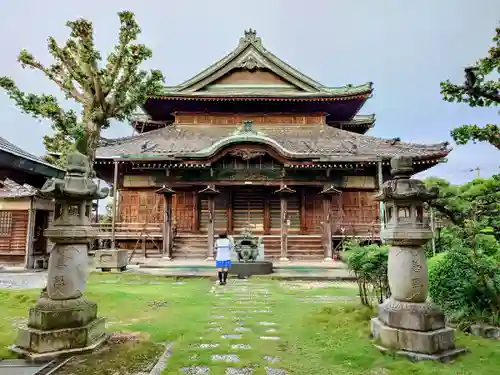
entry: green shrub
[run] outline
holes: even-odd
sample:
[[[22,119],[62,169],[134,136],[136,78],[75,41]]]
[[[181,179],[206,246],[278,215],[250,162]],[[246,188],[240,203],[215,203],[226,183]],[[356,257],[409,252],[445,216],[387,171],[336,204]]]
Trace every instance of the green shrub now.
[[[500,288],[500,273],[497,266],[490,257],[476,254],[471,250],[466,248],[457,248],[445,253],[439,254],[429,260],[429,294],[434,303],[441,307],[446,314],[454,321],[473,321],[479,318],[483,321],[485,317],[495,317],[498,313],[498,299]]]
[[[372,306],[372,300],[374,297],[381,303],[390,296],[390,291],[388,283],[387,274],[388,246],[381,246],[374,244],[365,246],[361,246],[357,243],[353,242],[347,245],[347,252],[345,258],[348,268],[356,275],[361,303],[367,306]]]

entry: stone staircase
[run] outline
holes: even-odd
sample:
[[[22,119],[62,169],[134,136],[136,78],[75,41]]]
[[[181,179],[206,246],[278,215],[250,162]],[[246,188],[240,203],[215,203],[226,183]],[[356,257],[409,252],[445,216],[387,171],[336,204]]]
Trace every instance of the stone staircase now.
[[[201,234],[177,234],[174,240],[173,245],[173,250],[172,255],[173,259],[178,259],[197,260],[206,259],[207,255],[208,243],[207,235]]]

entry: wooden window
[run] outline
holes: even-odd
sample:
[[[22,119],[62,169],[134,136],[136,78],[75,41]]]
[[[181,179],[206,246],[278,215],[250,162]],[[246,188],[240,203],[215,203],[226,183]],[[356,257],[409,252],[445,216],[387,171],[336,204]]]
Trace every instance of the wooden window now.
[[[12,212],[6,211],[0,211],[0,236],[10,236],[12,227]]]

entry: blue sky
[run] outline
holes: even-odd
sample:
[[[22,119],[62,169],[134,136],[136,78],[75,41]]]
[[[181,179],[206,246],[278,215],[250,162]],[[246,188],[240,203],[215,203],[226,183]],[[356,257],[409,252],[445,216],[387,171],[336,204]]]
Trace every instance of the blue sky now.
[[[359,113],[377,113],[377,123],[369,134],[382,137],[400,137],[406,141],[429,143],[451,140],[448,131],[459,125],[469,123],[499,123],[498,109],[481,109],[444,102],[440,95],[439,82],[447,78],[459,83],[463,81],[463,67],[485,55],[500,17],[500,1],[440,0],[403,1],[389,0],[318,0],[314,1],[256,0],[249,2],[222,0],[143,1],[117,0],[74,2],[59,0],[26,0],[17,2],[5,1],[0,3],[2,46],[2,58],[0,62],[0,75],[12,76],[24,91],[58,93],[57,87],[38,72],[23,70],[16,61],[19,51],[25,47],[44,63],[51,62],[46,46],[46,37],[52,35],[63,44],[68,33],[64,25],[67,20],[83,17],[93,20],[98,47],[104,53],[110,50],[117,38],[118,24],[117,12],[125,9],[134,11],[143,30],[140,41],[152,48],[154,56],[146,65],[163,70],[168,85],[174,85],[191,77],[236,47],[239,38],[248,27],[256,29],[265,47],[302,72],[328,86],[374,82],[375,94]],[[476,176],[470,170],[479,167],[482,177],[499,172],[499,151],[489,144],[471,144],[466,146],[454,146],[448,162],[432,169],[424,175],[437,175],[459,184]],[[4,94],[0,92],[0,135],[38,156],[44,153],[42,137],[50,131],[50,126],[21,113]],[[129,125],[116,123],[106,132],[107,137],[129,136],[132,132]]]

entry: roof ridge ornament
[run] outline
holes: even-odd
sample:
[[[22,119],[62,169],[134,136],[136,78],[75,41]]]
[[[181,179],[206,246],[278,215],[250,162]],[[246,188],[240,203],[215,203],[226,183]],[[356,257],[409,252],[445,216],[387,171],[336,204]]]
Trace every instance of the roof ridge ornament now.
[[[255,29],[249,28],[249,29],[244,31],[244,36],[240,38],[240,44],[244,44],[253,43],[260,45],[261,45],[261,38],[257,36],[257,33]]]

